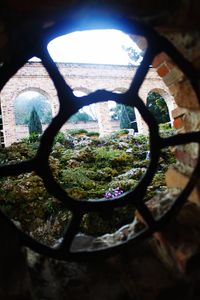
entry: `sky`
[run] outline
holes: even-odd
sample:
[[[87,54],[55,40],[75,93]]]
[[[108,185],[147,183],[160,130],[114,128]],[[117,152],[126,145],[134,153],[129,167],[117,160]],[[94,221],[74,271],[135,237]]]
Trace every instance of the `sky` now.
[[[129,36],[122,32],[118,30],[97,30],[79,31],[58,37],[50,42],[47,47],[50,55],[55,62],[89,63],[102,64],[127,65],[130,63],[130,59],[127,53],[122,46],[135,48],[134,49],[138,52],[142,51],[138,47]],[[113,101],[109,101],[108,104],[110,108],[115,106],[117,104]],[[88,107],[84,107],[83,110],[90,114]],[[79,93],[75,93],[76,96],[84,96]],[[32,58],[31,61],[37,60],[36,58]],[[34,96],[31,93],[30,97]]]
[[[140,52],[140,50],[135,43],[131,40],[129,36],[122,32],[118,30],[88,30],[90,31],[75,32],[65,35],[59,37],[51,41],[48,45],[48,50],[50,54],[54,61],[59,62],[74,62],[85,63],[108,64],[112,64],[127,65],[130,61],[127,53],[123,50],[122,46],[131,47]]]

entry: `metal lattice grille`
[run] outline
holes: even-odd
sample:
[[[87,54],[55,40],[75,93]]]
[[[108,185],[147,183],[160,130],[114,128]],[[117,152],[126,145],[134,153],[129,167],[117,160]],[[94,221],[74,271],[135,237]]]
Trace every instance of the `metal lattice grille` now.
[[[46,30],[42,33],[35,34],[30,38],[31,33],[25,37],[27,40],[27,47],[22,49],[18,48],[18,55],[13,56],[12,60],[8,63],[3,65],[0,70],[0,87],[2,88],[5,84],[12,76],[30,57],[35,56],[41,58],[42,62],[54,84],[58,95],[60,107],[59,111],[43,134],[41,140],[39,148],[36,155],[33,159],[12,165],[5,165],[0,168],[0,176],[15,176],[20,174],[34,171],[37,175],[41,177],[48,192],[63,203],[72,213],[71,222],[67,225],[63,239],[58,248],[50,248],[38,242],[26,234],[17,229],[23,244],[40,253],[59,259],[83,259],[92,257],[96,255],[110,254],[119,249],[129,244],[145,238],[161,228],[174,215],[175,215],[185,202],[197,182],[200,171],[200,157],[187,185],[178,197],[168,212],[159,219],[155,219],[148,207],[143,200],[149,185],[153,177],[156,172],[161,150],[166,147],[200,141],[200,132],[195,132],[180,134],[167,138],[161,138],[159,134],[157,122],[137,94],[151,64],[154,57],[161,52],[165,52],[177,65],[189,79],[196,94],[199,95],[197,77],[197,73],[193,68],[166,39],[160,36],[147,26],[131,20],[124,20],[115,19],[111,26],[110,20],[104,21],[104,25],[99,25],[95,27],[92,25],[86,25],[88,20],[85,20],[78,24],[75,24],[68,19],[68,23],[59,25]],[[67,119],[79,109],[83,106],[99,101],[100,98],[102,101],[113,100],[136,108],[139,112],[149,128],[150,142],[150,162],[146,173],[133,190],[114,199],[74,200],[68,196],[62,187],[56,182],[49,166],[49,157],[52,149],[54,138]],[[73,94],[72,90],[66,83],[60,73],[56,65],[52,60],[47,50],[47,43],[53,38],[61,34],[61,27],[66,34],[75,30],[96,29],[104,29],[111,28],[121,30],[128,34],[133,34],[142,36],[146,38],[148,46],[141,64],[138,69],[130,87],[126,93],[122,94],[115,93],[104,90],[99,90],[88,95],[78,98]],[[88,212],[110,210],[127,204],[131,204],[137,209],[148,226],[138,234],[131,236],[117,244],[110,247],[100,248],[72,251],[71,246],[75,237],[78,232],[80,223],[84,214]],[[2,217],[6,217],[1,213]]]

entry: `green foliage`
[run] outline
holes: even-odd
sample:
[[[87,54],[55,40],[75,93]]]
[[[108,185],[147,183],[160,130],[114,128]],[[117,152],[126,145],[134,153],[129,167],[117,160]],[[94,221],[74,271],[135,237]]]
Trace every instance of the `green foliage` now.
[[[81,225],[81,231],[83,232],[87,232],[87,234],[95,236],[104,235],[102,234],[110,233],[114,232],[122,226],[133,221],[135,210],[135,209],[132,205],[128,205],[123,207],[117,208],[113,210],[108,210],[101,213],[92,212],[84,215]]]
[[[128,134],[130,132],[126,129],[122,129],[118,131],[119,135]]]
[[[30,116],[29,124],[28,125],[29,133],[30,137],[32,135],[38,135],[42,133],[42,125],[40,121],[40,119],[34,107],[33,109]]]
[[[81,121],[87,123],[85,122],[93,121],[93,119],[90,115],[85,112],[82,112],[78,111],[77,113],[71,116],[68,120],[68,122],[77,123]]]
[[[139,136],[126,138],[123,148],[119,148],[120,143],[118,138],[112,138],[92,140],[89,146],[81,146],[76,143],[73,149],[67,148],[64,143],[55,143],[49,161],[50,167],[55,179],[67,193],[72,198],[80,201],[84,199],[98,199],[104,197],[107,191],[119,189],[125,192],[134,189],[146,170],[149,163],[143,157],[149,148],[148,142],[148,138],[142,135],[137,135]],[[20,175],[15,177],[6,177],[0,179],[0,206],[9,217],[20,221],[24,230],[27,232],[31,231],[33,235],[48,242],[55,239],[59,233],[63,231],[65,226],[71,215],[67,209],[51,195],[50,196],[46,190],[41,179],[34,173]],[[127,205],[126,207],[115,209],[112,215],[110,211],[105,211],[101,213],[89,213],[85,215],[81,226],[81,230],[86,233],[96,235],[114,231],[124,224],[133,220],[135,208]],[[13,144],[10,148],[1,149],[0,154],[0,161],[7,164],[28,159],[33,158],[35,154],[35,143],[29,143],[22,142]],[[167,149],[162,151],[159,171],[154,178],[151,185],[148,190],[148,194],[145,200],[149,199],[154,195],[155,190],[165,186],[164,175],[167,165],[173,163],[174,158],[170,151]],[[58,220],[51,230],[44,229],[47,220]],[[126,148],[131,149],[131,152],[126,153]],[[63,135],[59,135],[58,140],[63,138]],[[49,236],[47,239],[47,231]]]
[[[28,140],[28,142],[33,143],[37,142],[38,140],[39,142],[39,134],[35,132],[34,132],[30,134]]]
[[[169,123],[162,123],[164,124],[159,124],[159,130],[160,136],[165,138],[168,137],[169,137],[175,134],[175,129],[171,127]]]
[[[65,136],[63,132],[58,132],[55,138],[55,143],[57,143],[57,142],[61,144],[63,144],[65,140]]]
[[[116,130],[113,134],[112,132],[112,137],[116,137],[115,138],[125,135],[126,135],[130,132],[126,129],[121,129],[117,131]]]
[[[159,126],[159,130],[162,131],[170,130],[171,128],[170,124],[168,123],[160,123]]]
[[[88,132],[87,135],[88,136],[90,137],[95,136],[99,136],[99,134],[100,133],[96,132],[90,131],[92,132]]]
[[[161,96],[161,95],[155,92],[151,92],[148,94],[147,101],[147,106],[150,111],[154,116],[158,123],[158,124],[162,123],[166,123],[170,121],[168,109],[165,101]]]
[[[10,164],[17,161],[19,162],[25,160],[31,159],[35,155],[36,151],[28,141],[24,142],[16,143],[14,143],[9,147],[0,150],[0,160],[1,164]]]
[[[85,190],[89,190],[95,188],[96,185],[94,181],[89,178],[86,174],[84,169],[79,168],[75,168],[73,169],[69,169],[63,170],[61,174],[65,188],[70,188],[75,187],[79,188],[79,187]]]
[[[20,220],[22,227],[27,230],[27,229],[31,230],[33,223],[36,218],[46,219],[51,214],[53,210],[58,210],[60,205],[58,201],[48,194],[48,193],[44,187],[41,179],[33,173],[29,173],[20,175],[14,178],[8,177],[0,181],[3,187],[1,191],[0,199],[0,203],[3,205],[5,213],[9,213],[9,216],[14,219]]]
[[[104,167],[119,168],[122,170],[129,162],[131,157],[122,150],[115,149],[103,147],[100,148],[97,148],[95,151],[95,163],[97,166],[101,166],[104,165]]]
[[[136,134],[138,135],[134,136],[135,141],[136,141],[141,145],[147,145],[145,146],[149,147],[149,140],[148,136],[141,134]]]
[[[67,130],[67,134],[69,134],[73,136],[73,135],[86,134],[88,133],[87,130],[83,129],[70,129],[72,130]]]
[[[37,92],[30,92],[33,93],[28,92],[24,92],[15,99],[14,105],[15,121],[17,125],[19,125],[28,124],[32,110],[35,108],[37,112],[42,124],[49,124],[52,118],[52,113],[50,104],[46,97],[41,94]]]
[[[134,125],[135,119],[136,121],[135,115],[134,108],[130,107],[132,106],[128,106],[121,104],[117,104],[116,107],[115,107],[111,109],[112,113],[112,119],[121,121],[120,122],[120,127],[121,129],[126,128],[133,128],[135,129],[133,130],[137,130],[137,128],[134,128]]]

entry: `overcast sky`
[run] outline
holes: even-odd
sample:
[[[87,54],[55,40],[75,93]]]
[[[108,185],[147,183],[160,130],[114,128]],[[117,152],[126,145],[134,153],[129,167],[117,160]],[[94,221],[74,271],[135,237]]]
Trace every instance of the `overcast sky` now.
[[[73,33],[61,36],[51,41],[48,45],[48,50],[51,56],[55,62],[63,62],[84,63],[109,64],[128,65],[130,62],[127,52],[123,50],[122,46],[135,48],[134,49],[140,53],[140,50],[135,43],[131,40],[129,36],[120,31],[116,30],[89,30],[91,31],[73,32]],[[117,104],[113,101],[108,101],[109,107],[113,107]],[[76,96],[83,96],[82,93],[75,91]],[[88,107],[84,107],[84,111],[90,114]],[[29,97],[32,98],[35,94],[30,92]],[[30,60],[35,60],[35,58]]]
[[[66,35],[57,38],[51,41],[48,45],[48,50],[50,54],[54,61],[59,62],[74,62],[89,63],[108,64],[112,64],[127,65],[130,61],[130,60],[126,52],[122,48],[122,46],[131,47],[138,51],[141,51],[137,46],[129,37],[129,36],[120,31],[116,30],[89,30],[91,31],[76,32]]]

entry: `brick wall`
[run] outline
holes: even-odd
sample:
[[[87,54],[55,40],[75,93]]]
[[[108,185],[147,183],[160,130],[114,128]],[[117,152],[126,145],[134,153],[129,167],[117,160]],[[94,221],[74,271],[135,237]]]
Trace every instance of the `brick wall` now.
[[[7,146],[16,141],[17,133],[17,128],[15,124],[14,111],[14,101],[18,95],[25,91],[36,91],[44,95],[50,101],[53,116],[57,113],[59,105],[56,90],[45,69],[41,63],[30,62],[23,67],[10,79],[1,92],[1,104],[3,120],[3,128],[5,144]],[[74,91],[81,91],[87,94],[98,89],[104,89],[123,92],[128,89],[137,68],[130,66],[99,65],[91,64],[75,64],[59,63],[58,66],[61,73],[64,77],[66,81]],[[157,73],[155,68],[150,68],[146,77],[140,89],[139,95],[145,103],[149,92],[153,90],[159,91],[165,99],[169,109],[171,119],[172,121],[171,112],[176,106],[168,88],[161,78]],[[98,112],[99,130],[102,135],[112,132],[112,127],[110,123],[110,118],[107,107],[104,103],[99,103],[96,107]],[[148,127],[137,111],[136,112],[136,119],[139,132],[146,134],[148,133]]]
[[[188,262],[193,255],[199,251],[200,245],[197,238],[199,236],[200,230],[198,226],[200,215],[200,182],[195,187],[190,195],[186,204],[178,217],[165,227],[163,231],[154,235],[154,240],[157,250],[168,266],[181,272],[185,272]],[[200,106],[199,101],[188,79],[167,55],[162,53],[154,59],[153,65],[171,92],[178,107],[170,111],[173,119],[173,125],[177,132],[178,133],[185,133],[200,130]],[[189,180],[193,170],[196,165],[199,152],[199,143],[191,143],[184,145],[176,146],[173,150],[177,161],[175,165],[171,166],[166,173],[166,183],[169,189],[176,188],[183,190]]]

